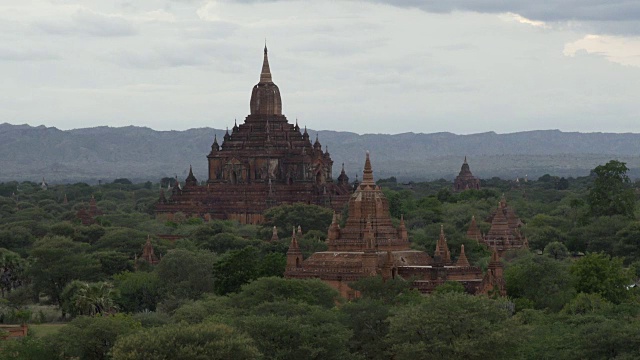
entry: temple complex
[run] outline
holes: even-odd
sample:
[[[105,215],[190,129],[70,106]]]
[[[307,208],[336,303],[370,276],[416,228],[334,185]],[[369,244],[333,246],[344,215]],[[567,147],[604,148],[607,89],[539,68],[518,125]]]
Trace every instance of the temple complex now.
[[[220,143],[215,135],[208,156],[208,179],[201,185],[190,170],[183,187],[178,181],[170,191],[169,198],[162,192],[156,208],[156,215],[164,215],[171,219],[178,211],[188,216],[199,216],[205,218],[230,219],[245,223],[257,224],[263,221],[262,213],[269,207],[300,202],[328,207],[340,212],[352,192],[344,167],[335,182],[332,173],[333,162],[327,148],[323,148],[317,136],[312,144],[306,129],[301,130],[298,124],[290,124],[282,112],[282,102],[278,86],[273,81],[265,45],[262,69],[259,82],[253,87],[250,102],[250,113],[242,124],[234,124],[233,129],[227,131]]]
[[[493,264],[493,272],[484,275],[479,267],[471,266],[462,247],[460,256],[453,262],[442,226],[433,258],[425,252],[411,249],[404,221],[401,217],[399,228],[394,227],[391,220],[388,201],[374,181],[370,159],[367,153],[362,180],[349,200],[349,216],[343,229],[339,227],[336,215],[329,228],[327,242],[328,250],[314,253],[309,258],[304,259],[296,238],[295,228],[287,255],[285,278],[318,278],[340,291],[344,297],[353,298],[358,294],[349,287],[349,283],[364,277],[380,275],[385,279],[397,278],[404,279],[412,279],[412,286],[423,293],[431,293],[437,286],[449,281],[456,281],[462,284],[468,292],[473,294],[493,292],[504,294],[504,284],[499,260]]]
[[[467,231],[467,237],[475,240],[491,248],[495,249],[498,255],[502,256],[505,252],[513,249],[528,248],[528,240],[523,234],[521,230],[523,223],[518,217],[512,207],[508,206],[504,194],[496,207],[486,221],[492,225],[487,234],[482,235],[476,223],[475,216],[472,217],[471,223]]]
[[[466,190],[473,189],[480,190],[480,181],[478,178],[474,177],[470,170],[470,168],[467,161],[467,157],[465,156],[463,164],[459,173],[457,177],[455,178],[453,188],[454,192],[458,192]]]

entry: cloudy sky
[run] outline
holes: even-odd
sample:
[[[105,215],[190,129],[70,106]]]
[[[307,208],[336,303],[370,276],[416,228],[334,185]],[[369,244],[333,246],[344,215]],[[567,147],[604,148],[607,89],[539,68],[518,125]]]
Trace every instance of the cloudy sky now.
[[[1,0],[0,13],[0,122],[53,126],[63,129],[98,126],[145,126],[160,130],[232,126],[235,117],[240,121],[248,114],[251,87],[259,80],[263,42],[267,39],[274,82],[281,88],[284,114],[311,128],[371,133],[432,132],[446,131],[463,134],[491,131],[500,133],[539,129],[558,129],[569,131],[640,132],[640,0],[459,0],[437,1],[401,0],[285,0],[279,1],[183,0]]]

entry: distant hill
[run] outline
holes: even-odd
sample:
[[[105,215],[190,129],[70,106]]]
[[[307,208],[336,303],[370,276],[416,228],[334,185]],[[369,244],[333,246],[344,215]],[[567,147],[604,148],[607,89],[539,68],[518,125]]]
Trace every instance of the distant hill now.
[[[544,130],[502,134],[492,132],[467,135],[458,135],[450,133],[406,133],[394,135],[323,131],[318,132],[321,145],[327,145],[334,162],[334,176],[338,175],[343,161],[350,179],[361,173],[366,149],[371,152],[375,177],[380,178],[395,176],[402,181],[444,178],[451,179],[457,174],[466,154],[473,173],[481,178],[494,177],[511,178],[528,176],[533,179],[547,173],[560,176],[585,176],[589,170],[612,159],[627,162],[633,178],[640,177],[640,134],[584,133]],[[123,176],[136,181],[157,180],[163,177],[178,175],[180,179],[185,179],[190,163],[198,180],[205,180],[207,171],[206,155],[209,151],[215,132],[221,140],[225,130],[202,128],[180,131],[157,131],[142,127],[97,127],[64,131],[51,127],[10,124],[0,124],[0,181],[21,180],[39,181],[44,176],[48,182],[109,181]],[[310,130],[310,135],[313,140],[317,132]]]

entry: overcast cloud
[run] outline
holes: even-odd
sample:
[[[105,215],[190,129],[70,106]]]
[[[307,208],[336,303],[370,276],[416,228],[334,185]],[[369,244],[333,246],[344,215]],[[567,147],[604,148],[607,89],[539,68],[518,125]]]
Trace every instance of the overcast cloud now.
[[[629,1],[410,1],[338,1],[324,0],[304,1],[92,0],[4,0],[0,8],[0,122],[42,124],[65,129],[101,125],[123,126],[132,124],[161,130],[211,126],[222,129],[247,115],[251,88],[259,79],[263,41],[267,37],[273,78],[282,91],[284,114],[310,128],[383,133],[448,131],[456,133],[501,132],[556,128],[572,131],[640,132],[640,106],[636,98],[640,91],[640,3]]]

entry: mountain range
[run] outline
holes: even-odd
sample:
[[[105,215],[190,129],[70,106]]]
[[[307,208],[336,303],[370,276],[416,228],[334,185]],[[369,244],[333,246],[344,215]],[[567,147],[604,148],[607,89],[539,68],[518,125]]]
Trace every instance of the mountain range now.
[[[466,155],[473,174],[481,178],[499,177],[504,178],[528,177],[532,179],[547,174],[569,177],[585,176],[596,166],[613,159],[626,162],[632,178],[640,177],[640,133],[585,133],[544,130],[499,134],[492,132],[464,135],[449,133],[358,134],[349,132],[308,130],[313,141],[317,134],[323,146],[327,146],[334,163],[334,178],[339,174],[343,162],[350,179],[361,173],[366,151],[370,152],[376,178],[395,177],[402,181],[418,181],[442,178],[451,179],[456,176]],[[208,154],[215,133],[221,141],[226,130],[207,128],[198,128],[181,131],[158,131],[143,127],[99,127],[65,130],[44,126],[14,125],[3,123],[0,127],[0,181],[17,180],[39,181],[43,178],[52,183],[83,181],[93,183],[127,177],[133,181],[156,181],[166,176],[185,178],[191,164],[198,180],[206,180]]]

